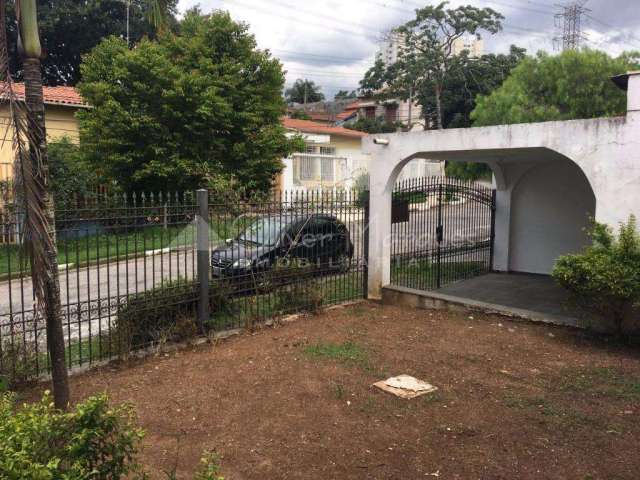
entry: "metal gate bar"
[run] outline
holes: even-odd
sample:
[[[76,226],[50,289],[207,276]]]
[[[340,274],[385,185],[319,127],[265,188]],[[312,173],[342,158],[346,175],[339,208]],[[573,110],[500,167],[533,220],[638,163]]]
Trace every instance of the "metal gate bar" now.
[[[391,266],[391,284],[423,290],[433,290],[454,282],[488,273],[492,269],[495,231],[495,191],[491,188],[457,179],[442,177],[424,177],[405,180],[398,183],[393,193],[394,213],[392,217]]]

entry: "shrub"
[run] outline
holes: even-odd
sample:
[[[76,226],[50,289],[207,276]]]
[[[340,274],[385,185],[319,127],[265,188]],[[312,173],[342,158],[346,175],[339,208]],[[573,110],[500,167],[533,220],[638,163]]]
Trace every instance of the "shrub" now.
[[[324,294],[321,283],[312,277],[312,273],[307,274],[298,272],[294,274],[300,277],[292,282],[279,287],[274,293],[276,301],[275,314],[283,314],[298,311],[316,313],[321,307],[324,301]]]
[[[130,297],[124,305],[119,308],[116,321],[116,328],[117,336],[120,340],[120,353],[126,354],[135,349],[156,343],[161,343],[167,341],[183,341],[193,337],[199,332],[196,323],[196,313],[198,297],[198,282],[192,281],[179,280],[172,282],[168,282],[159,287],[139,293]],[[216,284],[210,291],[210,311],[215,312],[228,307],[228,292],[223,284]]]
[[[0,395],[0,478],[44,480],[78,480],[83,479],[116,480],[138,471],[139,467],[134,460],[144,433],[135,427],[133,409],[130,405],[111,407],[105,395],[93,397],[76,406],[73,411],[66,413],[55,410],[47,391],[41,402],[16,408],[14,396],[9,394]]]
[[[36,379],[38,372],[37,366],[38,356],[35,346],[32,342],[23,343],[17,336],[14,342],[8,339],[4,340],[0,346],[0,392],[24,384],[28,383]]]
[[[204,452],[200,462],[200,468],[196,472],[194,476],[194,480],[224,480],[224,477],[220,476],[219,458],[217,454],[212,452]]]
[[[591,310],[604,319],[612,322],[617,334],[622,334],[624,323],[632,317],[634,307],[640,300],[640,237],[636,230],[636,218],[630,215],[629,222],[621,224],[617,238],[613,234],[610,228],[601,224],[594,223],[590,233],[593,243],[581,253],[563,256],[558,259],[552,273],[553,277],[563,286],[569,290],[578,304]]]

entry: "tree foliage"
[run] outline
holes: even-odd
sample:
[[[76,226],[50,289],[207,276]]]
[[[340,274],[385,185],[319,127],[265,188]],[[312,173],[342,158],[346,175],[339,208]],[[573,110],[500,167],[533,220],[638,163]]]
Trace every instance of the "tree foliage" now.
[[[394,133],[405,126],[399,122],[389,122],[383,117],[378,117],[376,118],[360,118],[355,122],[349,125],[349,128],[360,131],[372,134],[375,133]]]
[[[121,0],[89,0],[80,2],[76,0],[38,0],[38,21],[43,49],[45,53],[42,63],[43,84],[48,85],[74,85],[80,80],[80,64],[83,55],[91,51],[103,38],[113,35],[124,38],[126,33],[126,12],[125,3]],[[149,21],[151,2],[147,0],[131,0],[130,13],[130,38],[132,42],[137,42],[145,36],[154,36],[155,29]],[[16,79],[22,80],[22,69],[17,50],[17,25],[13,3],[9,1],[7,15],[7,30],[11,69]],[[177,1],[164,1],[170,13],[170,24],[176,24],[173,15]]]
[[[622,114],[626,108],[626,95],[610,81],[610,77],[638,67],[638,55],[626,54],[614,59],[604,52],[586,49],[579,51],[569,50],[554,56],[540,51],[535,57],[527,57],[513,71],[511,75],[500,88],[488,95],[478,98],[476,107],[472,114],[474,125],[490,125],[612,116]]]
[[[67,136],[62,138],[48,143],[48,153],[50,165],[50,178],[51,188],[55,204],[61,204],[77,195],[81,197],[86,197],[95,192],[98,185],[98,179],[94,169],[86,163],[80,151],[80,147],[72,142]]]
[[[349,99],[353,99],[357,98],[357,92],[354,90],[350,91],[346,90],[339,90],[334,96],[334,100]]]
[[[451,72],[441,98],[443,128],[465,128],[472,126],[471,113],[476,105],[476,100],[479,96],[488,95],[500,87],[509,76],[513,70],[526,56],[525,50],[512,45],[508,54],[486,54],[476,58],[470,58],[466,51],[450,60],[456,65]],[[427,111],[434,111],[436,107],[433,94],[428,90],[419,90],[416,99]]]
[[[430,124],[440,128],[444,128],[442,98],[452,78],[459,76],[461,69],[472,59],[462,62],[453,54],[454,42],[465,35],[475,35],[482,31],[497,33],[501,28],[502,15],[489,8],[479,8],[468,5],[450,9],[445,8],[448,2],[442,2],[435,6],[428,6],[416,10],[416,18],[396,29],[394,33],[404,38],[404,45],[400,50],[398,62],[386,67],[380,58],[366,74],[360,86],[366,91],[382,91],[383,96],[396,97],[406,100],[412,97],[418,92],[428,92],[433,98],[433,103],[425,104],[423,113]]]
[[[205,16],[195,9],[188,12],[180,23],[180,35],[164,35],[156,42],[143,40],[133,49],[129,49],[123,40],[112,37],[104,40],[82,63],[83,80],[78,88],[93,108],[79,112],[82,151],[89,162],[103,175],[118,182],[125,189],[180,190],[204,186],[212,176],[235,176],[246,188],[264,190],[270,189],[274,175],[282,169],[281,158],[299,146],[298,142],[288,139],[280,122],[285,106],[281,96],[284,80],[281,64],[268,53],[257,49],[254,37],[248,33],[247,25],[234,22],[228,13],[219,11]]]
[[[307,120],[311,120],[311,118],[309,114],[303,109],[297,109],[290,113],[290,118],[294,119]]]
[[[324,95],[321,91],[321,87],[311,80],[305,79],[297,79],[293,85],[293,86],[285,91],[285,98],[288,103],[308,103],[321,101],[325,99]]]
[[[579,304],[590,309],[613,324],[617,333],[621,334],[625,320],[630,319],[634,305],[640,303],[640,237],[636,228],[636,220],[632,215],[626,224],[621,224],[617,238],[613,234],[610,228],[605,225],[595,223],[591,231],[592,244],[581,253],[562,256],[556,262],[552,274],[559,283],[572,292],[575,299]]]

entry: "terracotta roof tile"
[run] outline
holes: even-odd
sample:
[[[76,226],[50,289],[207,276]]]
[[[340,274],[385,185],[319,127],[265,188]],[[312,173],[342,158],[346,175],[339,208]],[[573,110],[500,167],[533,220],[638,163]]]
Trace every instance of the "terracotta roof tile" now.
[[[65,105],[79,107],[87,107],[88,105],[83,99],[77,89],[73,87],[63,86],[52,87],[44,86],[43,89],[44,102],[47,104]],[[14,91],[18,97],[22,100],[24,99],[25,91],[24,83],[14,83],[13,86]]]
[[[348,129],[341,127],[330,126],[311,121],[287,118],[283,118],[282,121],[285,128],[296,130],[306,133],[329,134],[354,138],[361,138],[367,136],[367,133]]]

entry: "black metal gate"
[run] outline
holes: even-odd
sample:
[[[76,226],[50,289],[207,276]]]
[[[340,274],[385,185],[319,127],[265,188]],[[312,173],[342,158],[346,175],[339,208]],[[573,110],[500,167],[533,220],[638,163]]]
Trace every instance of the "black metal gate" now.
[[[392,208],[391,265],[391,284],[422,290],[433,290],[453,282],[488,273],[492,269],[495,225],[495,190],[477,184],[444,177],[426,177],[405,180],[397,183],[393,193]]]

